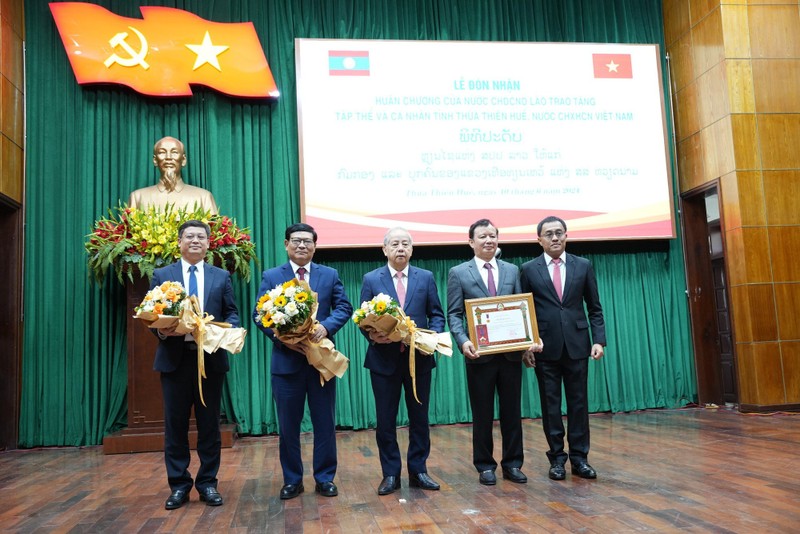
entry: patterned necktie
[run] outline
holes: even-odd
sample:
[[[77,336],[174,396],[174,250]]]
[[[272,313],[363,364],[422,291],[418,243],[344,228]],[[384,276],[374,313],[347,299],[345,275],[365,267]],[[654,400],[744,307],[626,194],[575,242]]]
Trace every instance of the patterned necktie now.
[[[397,278],[396,285],[396,290],[398,298],[398,302],[401,308],[402,308],[405,302],[406,298],[406,290],[403,284],[403,272],[397,272],[395,276]]]
[[[496,291],[496,287],[494,278],[492,265],[489,263],[485,263],[484,268],[488,269],[488,279],[487,283],[488,291],[490,296],[496,296],[497,292]]]
[[[298,278],[300,281],[304,281],[305,279],[305,273],[307,272],[305,268],[303,267],[299,267],[297,270],[297,274]]]
[[[197,267],[193,264],[189,269],[190,272],[189,277],[189,295],[198,296],[198,285],[197,278],[195,272],[197,271]]]
[[[562,280],[560,266],[562,260],[559,258],[555,258],[552,260],[553,266],[553,281],[556,292],[558,296],[559,300],[562,300]]]

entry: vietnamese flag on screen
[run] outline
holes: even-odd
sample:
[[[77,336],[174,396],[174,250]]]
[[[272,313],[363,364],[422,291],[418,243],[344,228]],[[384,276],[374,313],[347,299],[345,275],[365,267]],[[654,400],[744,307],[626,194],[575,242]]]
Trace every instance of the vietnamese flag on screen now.
[[[98,5],[74,2],[54,2],[49,5],[78,83],[109,83],[126,85],[142,94],[158,96],[188,96],[192,94],[190,84],[201,84],[230,95],[249,97],[278,97],[279,93],[252,22],[240,23],[219,23],[206,20],[186,11],[167,7],[141,6],[142,19],[119,16]]]
[[[370,70],[369,51],[347,51],[331,50],[329,53],[329,74],[332,76],[370,76]]]
[[[631,54],[593,54],[594,78],[632,78]]]

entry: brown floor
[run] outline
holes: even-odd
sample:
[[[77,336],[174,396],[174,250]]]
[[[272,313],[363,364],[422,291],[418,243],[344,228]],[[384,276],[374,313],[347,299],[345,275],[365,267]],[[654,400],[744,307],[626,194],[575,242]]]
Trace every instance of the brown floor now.
[[[294,500],[280,501],[277,497],[282,483],[276,437],[242,438],[224,452],[219,488],[226,500],[221,508],[206,507],[193,492],[190,503],[176,511],[164,511],[163,504],[168,494],[161,453],[104,456],[101,447],[11,451],[0,454],[0,530],[7,532],[303,532],[307,533],[408,532],[548,532],[618,533],[623,532],[800,532],[800,461],[800,417],[788,415],[743,415],[731,410],[685,409],[591,416],[592,450],[589,460],[599,473],[597,481],[582,480],[569,474],[564,482],[549,481],[540,420],[524,420],[527,484],[517,485],[500,479],[495,487],[480,486],[471,463],[471,427],[464,424],[432,428],[433,449],[428,466],[430,475],[443,485],[438,493],[409,488],[404,475],[402,491],[380,498],[375,492],[381,478],[373,431],[339,432],[339,497],[327,498],[315,496],[310,473],[305,478],[306,493]],[[304,458],[308,468],[312,438],[304,435]],[[401,447],[405,448],[406,432],[400,429]],[[496,447],[499,451],[499,430],[496,426]]]

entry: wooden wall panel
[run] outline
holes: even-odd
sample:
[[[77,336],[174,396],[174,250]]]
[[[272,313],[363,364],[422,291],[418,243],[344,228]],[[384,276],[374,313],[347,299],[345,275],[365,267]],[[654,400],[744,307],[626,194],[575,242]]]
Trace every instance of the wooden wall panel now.
[[[798,262],[797,254],[800,249],[800,226],[774,226],[768,228],[769,236],[769,250],[772,266],[772,276],[775,283],[786,282],[796,282],[800,284],[800,262]],[[800,300],[795,300],[795,308],[800,301]],[[800,335],[789,337],[800,339]]]
[[[748,7],[748,17],[750,29],[750,39],[753,58],[800,58],[800,15],[796,1],[793,5],[752,5]]]
[[[4,194],[18,203],[22,205],[23,197],[22,179],[24,154],[23,150],[4,135],[0,137],[0,149],[2,153],[0,161],[2,161],[2,181],[0,187],[0,193]]]
[[[749,60],[732,59],[725,61],[726,73],[726,80],[728,92],[729,108],[731,113],[754,113],[756,109],[755,102],[752,67]]]
[[[794,341],[781,343],[781,352],[784,377],[784,383],[786,394],[786,403],[791,404],[796,404],[800,403],[800,342]]]
[[[680,142],[677,147],[679,172],[679,186],[681,191],[687,191],[704,184],[703,155],[703,148],[700,134],[697,133]]]
[[[24,96],[21,90],[16,87],[4,76],[0,76],[0,131],[7,136],[20,147],[24,145]]]
[[[689,7],[690,25],[696,25],[701,22],[701,19],[705,18],[714,10],[718,10],[720,0],[689,0]]]
[[[746,282],[749,284],[768,284],[772,281],[771,266],[771,260],[767,253],[769,249],[767,245],[769,237],[769,231],[764,227],[748,227],[746,226],[742,228],[742,239],[745,255],[740,257],[731,256],[731,261],[745,263]],[[760,339],[777,339],[777,335]],[[757,254],[751,253],[758,250]]]
[[[752,65],[754,84],[755,110],[760,113],[800,113],[800,58],[790,59],[752,59]]]
[[[764,171],[763,175],[765,204],[767,224],[774,225],[800,224],[800,207],[798,203],[800,199],[800,170],[780,170],[778,171]]]
[[[766,222],[766,216],[763,195],[763,187],[761,173],[757,171],[738,171],[722,177],[720,181],[722,193],[721,197],[725,228],[729,230],[744,226],[764,226]]]
[[[728,101],[728,91],[726,79],[725,62],[720,62],[713,66],[697,78],[697,90],[699,118],[702,127],[708,126],[726,117],[730,112]]]
[[[775,292],[777,316],[777,323],[779,328],[781,340],[800,340],[800,315],[797,304],[800,300],[800,283],[781,283],[775,284]]]
[[[733,151],[735,162],[735,168],[739,170],[758,170],[761,165],[760,152],[758,142],[756,118],[754,114],[734,114],[730,116],[733,146]]]
[[[689,0],[663,0],[662,10],[664,21],[664,25],[665,43],[669,46],[688,32],[690,27],[689,14]]]
[[[720,8],[720,12],[723,30],[725,53],[725,58],[747,58],[751,57],[750,43],[748,25],[748,14],[746,6],[742,5],[727,5],[723,4]]]
[[[698,23],[692,29],[693,57],[694,74],[696,78],[704,73],[714,66],[720,63],[724,58],[724,48],[722,32],[722,27],[719,9],[716,9]]]
[[[744,239],[742,227],[737,227],[724,233],[726,252],[726,257],[734,257],[743,258],[743,261],[728,262],[728,287],[740,286],[747,283],[747,273],[746,269]],[[728,196],[729,193],[723,189],[723,195]],[[735,182],[735,180],[728,180],[728,182]],[[727,210],[725,215],[727,223]]]
[[[674,89],[679,90],[685,87],[695,79],[693,69],[691,34],[687,33],[671,46],[667,48],[670,56],[670,69]]]
[[[676,133],[678,140],[683,140],[700,131],[700,123],[698,109],[699,105],[697,93],[697,85],[694,81],[677,93],[676,97],[677,101],[675,107]]]
[[[0,71],[4,76],[10,80],[13,85],[19,88],[24,88],[24,69],[22,39],[19,34],[15,32],[13,28],[7,19],[3,16],[0,20],[1,29],[0,27]]]
[[[774,341],[778,339],[775,301],[773,293],[773,284],[747,284],[749,285],[735,286],[731,287],[732,303],[735,312],[734,331],[737,342],[761,342]]]
[[[708,182],[735,170],[735,157],[733,152],[732,135],[732,127],[730,117],[726,117],[701,130],[700,134],[703,145],[704,153],[704,182]]]
[[[777,405],[786,403],[782,364],[779,344],[774,342],[768,343],[757,343],[752,345],[755,388],[755,398],[753,404],[764,405]],[[742,399],[743,404],[748,402]]]
[[[759,142],[761,148],[763,169],[800,169],[800,118],[800,114],[757,114]]]

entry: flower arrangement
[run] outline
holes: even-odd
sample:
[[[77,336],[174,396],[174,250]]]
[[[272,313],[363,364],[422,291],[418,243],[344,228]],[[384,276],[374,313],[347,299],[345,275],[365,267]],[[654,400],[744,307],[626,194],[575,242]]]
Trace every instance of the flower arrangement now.
[[[388,295],[380,293],[369,301],[362,302],[361,306],[353,312],[352,319],[356,324],[360,326],[365,318],[369,315],[379,316],[387,315],[398,318],[402,318],[399,303]]]
[[[305,282],[301,284],[297,279],[293,278],[277,286],[260,297],[257,303],[256,320],[266,328],[273,328],[280,334],[289,333],[304,325],[313,314],[316,301],[314,294]]]
[[[187,294],[181,283],[174,281],[165,281],[165,282],[147,292],[142,302],[135,309],[137,315],[147,312],[158,315],[177,316],[181,313],[182,303]]]
[[[113,210],[109,210],[109,215],[96,221],[91,233],[86,236],[85,249],[89,257],[88,266],[95,280],[101,284],[109,269],[112,268],[121,284],[126,276],[132,283],[135,270],[143,277],[151,278],[155,268],[170,264],[180,258],[177,234],[179,226],[188,219],[200,220],[209,225],[211,232],[206,261],[238,275],[247,282],[250,277],[250,262],[254,257],[255,245],[251,239],[249,229],[238,227],[234,220],[226,216],[216,215],[200,208],[191,209],[168,206],[163,211],[152,206],[146,209],[131,208],[122,204]]]

